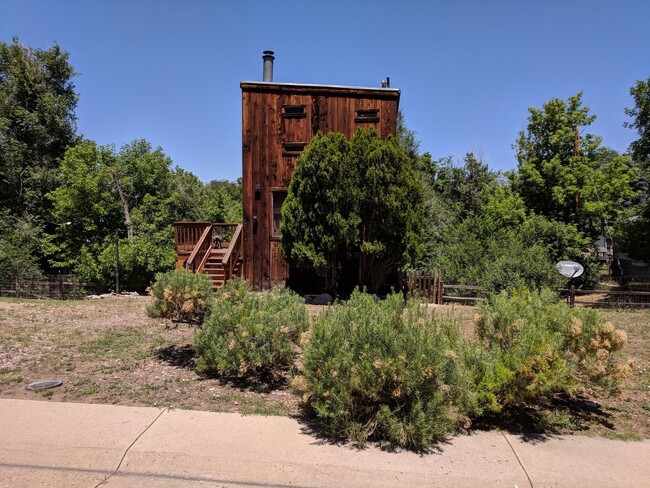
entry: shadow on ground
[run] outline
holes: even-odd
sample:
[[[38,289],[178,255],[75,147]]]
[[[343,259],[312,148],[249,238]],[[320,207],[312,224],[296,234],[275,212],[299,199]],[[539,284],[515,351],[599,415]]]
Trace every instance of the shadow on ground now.
[[[260,371],[257,375],[247,375],[242,377],[225,375],[208,372],[206,373],[198,372],[196,366],[196,351],[191,344],[181,345],[172,345],[158,349],[155,353],[156,359],[172,366],[190,370],[198,374],[200,379],[212,379],[216,380],[223,386],[229,386],[241,390],[246,390],[257,393],[269,393],[275,390],[287,388],[288,382],[288,376],[275,377],[269,374],[264,371]]]
[[[173,366],[185,369],[194,370],[196,365],[195,360],[196,352],[192,345],[188,344],[182,346],[172,345],[158,349],[156,352],[155,357],[159,360]]]
[[[546,404],[539,406],[506,408],[500,413],[486,415],[474,421],[471,429],[485,431],[498,429],[520,436],[525,442],[538,443],[561,434],[569,434],[589,430],[589,425],[599,424],[609,429],[614,429],[614,425],[611,421],[611,415],[602,409],[600,405],[583,397],[571,398],[564,396],[557,396],[549,400]]]

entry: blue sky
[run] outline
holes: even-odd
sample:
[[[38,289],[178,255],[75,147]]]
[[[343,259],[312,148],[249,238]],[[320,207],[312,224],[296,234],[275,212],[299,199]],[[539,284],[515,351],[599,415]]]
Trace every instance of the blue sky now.
[[[205,180],[234,179],[241,175],[241,80],[261,80],[263,49],[276,51],[274,81],[376,86],[388,75],[392,86],[402,90],[401,105],[408,127],[416,131],[423,148],[435,157],[451,155],[459,159],[473,149],[494,169],[511,169],[517,165],[512,145],[519,131],[525,128],[528,106],[538,106],[554,97],[566,98],[583,89],[585,103],[598,118],[588,131],[602,136],[606,145],[623,152],[636,135],[624,127],[624,108],[632,105],[628,90],[637,80],[650,78],[650,4],[647,0],[481,1],[336,1],[80,0],[0,0],[0,40],[7,42],[16,35],[25,46],[48,48],[55,40],[66,52],[79,75],[74,82],[81,97],[77,111],[79,132],[101,144],[121,145],[139,137],[163,148],[176,164]]]

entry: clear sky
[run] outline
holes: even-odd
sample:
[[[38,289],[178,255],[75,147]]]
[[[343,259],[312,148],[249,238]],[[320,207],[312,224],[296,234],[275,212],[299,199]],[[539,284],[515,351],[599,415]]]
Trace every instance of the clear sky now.
[[[0,40],[8,42],[16,35],[24,45],[46,49],[57,41],[79,74],[74,83],[81,96],[77,111],[79,133],[102,144],[120,145],[142,137],[162,147],[175,163],[206,181],[241,177],[241,80],[262,80],[262,50],[276,51],[274,81],[369,86],[377,86],[388,75],[392,86],[402,90],[401,104],[408,127],[416,131],[424,149],[436,157],[451,155],[460,160],[467,151],[476,150],[493,169],[509,169],[517,166],[512,144],[526,124],[528,106],[537,106],[554,97],[566,98],[583,89],[585,103],[598,118],[589,131],[602,136],[606,145],[623,152],[636,135],[621,125],[627,119],[623,109],[632,105],[628,90],[637,80],[650,78],[650,0],[534,0],[324,1],[95,0],[0,0]]]

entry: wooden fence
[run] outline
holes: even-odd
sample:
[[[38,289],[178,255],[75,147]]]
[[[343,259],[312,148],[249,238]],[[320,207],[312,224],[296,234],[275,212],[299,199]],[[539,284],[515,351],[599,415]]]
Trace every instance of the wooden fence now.
[[[444,283],[440,270],[408,271],[401,277],[402,288],[405,293],[422,297],[435,304],[455,303],[473,305],[485,300],[485,291],[483,287],[470,285],[449,284]],[[599,308],[650,308],[650,290],[647,283],[630,283],[621,289],[609,290],[581,290],[574,287],[558,290],[560,294],[570,306],[581,306]]]
[[[567,303],[571,306],[582,306],[598,308],[650,308],[650,292],[646,291],[626,290],[582,290],[572,287],[560,290],[561,296],[565,297]]]
[[[5,297],[39,299],[81,299],[86,295],[93,292],[96,288],[95,284],[81,282],[72,275],[60,275],[50,275],[41,280],[0,280],[0,296]]]
[[[441,303],[458,303],[471,305],[475,305],[481,301],[485,300],[483,287],[471,285],[460,285],[446,284],[443,284],[443,294]]]
[[[431,270],[412,270],[408,271],[401,276],[402,288],[406,293],[426,298],[430,303],[441,304],[443,299],[443,285],[441,272],[435,268]]]

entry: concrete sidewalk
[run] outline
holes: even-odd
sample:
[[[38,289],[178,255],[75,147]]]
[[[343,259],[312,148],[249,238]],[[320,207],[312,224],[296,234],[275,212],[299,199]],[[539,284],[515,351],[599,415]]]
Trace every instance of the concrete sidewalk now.
[[[625,442],[575,436],[562,436],[533,440],[495,432],[458,436],[439,446],[440,450],[423,456],[408,452],[390,453],[371,447],[362,450],[326,443],[309,433],[307,427],[292,419],[280,417],[244,417],[234,414],[127,407],[0,399],[0,487],[54,486],[59,487],[185,487],[206,486],[229,487],[418,487],[422,486],[485,487],[638,487],[650,485],[650,442]]]

